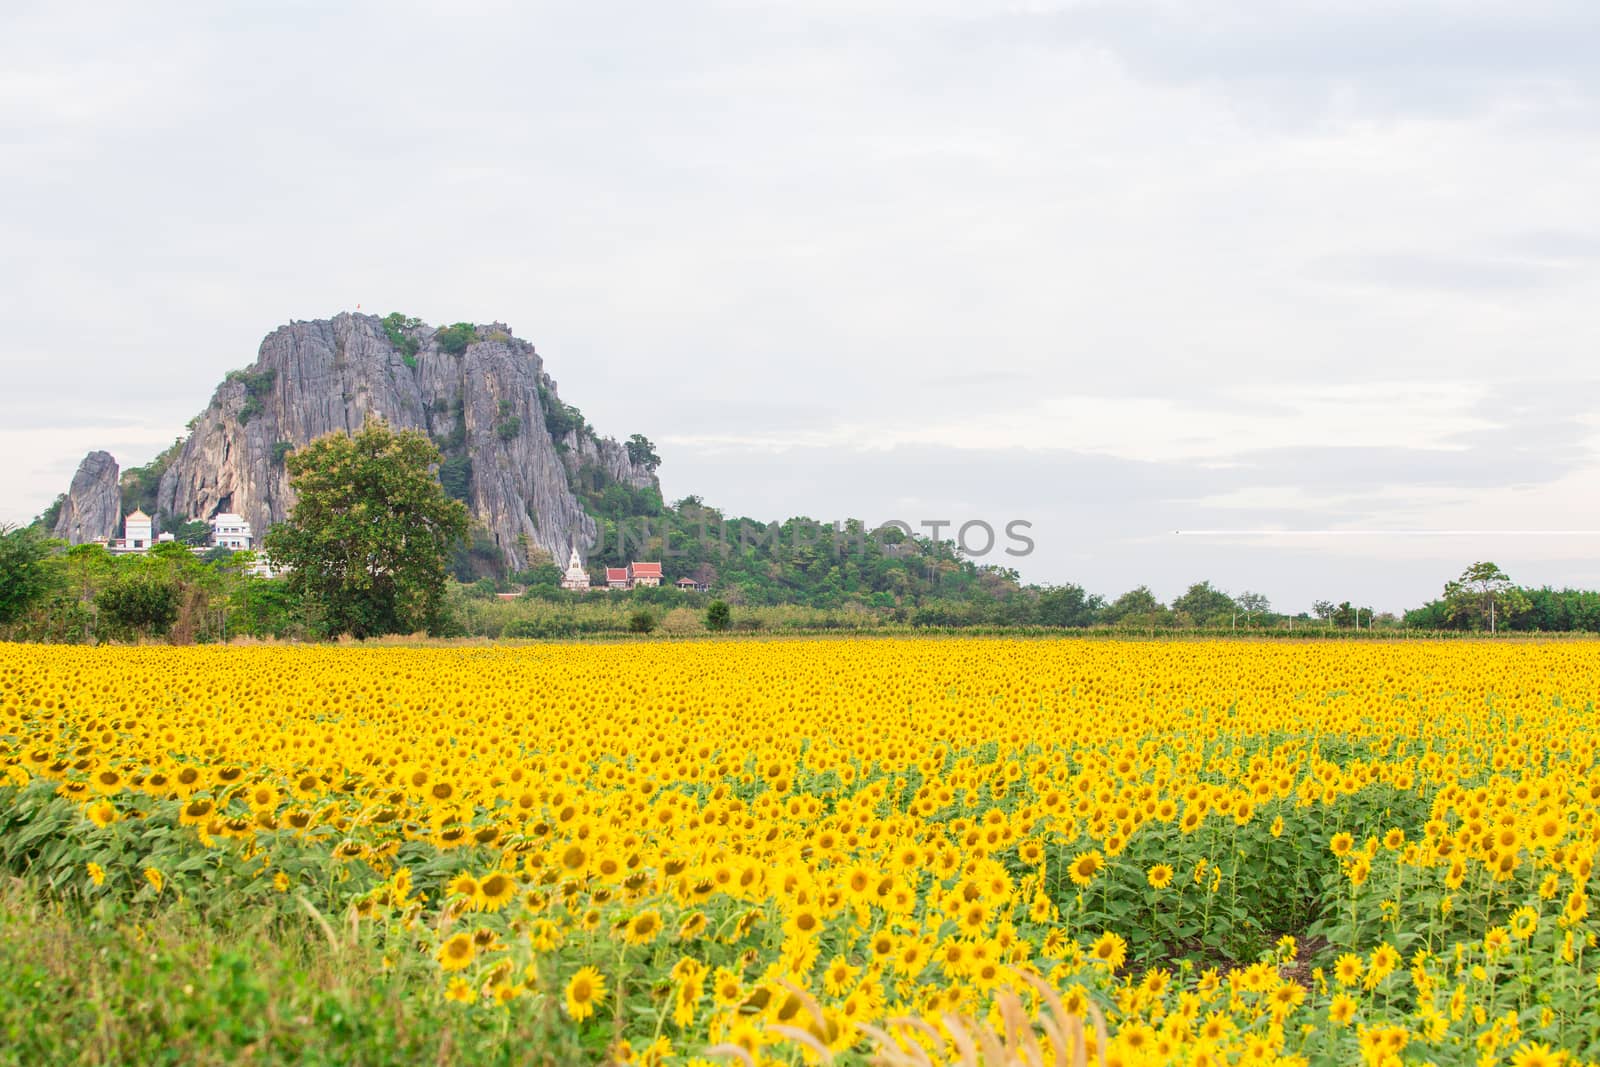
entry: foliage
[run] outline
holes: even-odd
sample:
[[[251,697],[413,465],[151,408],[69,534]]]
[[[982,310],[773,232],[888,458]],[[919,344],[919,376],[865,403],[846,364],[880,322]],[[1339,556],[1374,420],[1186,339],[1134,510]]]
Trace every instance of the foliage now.
[[[473,468],[471,458],[464,454],[444,458],[439,465],[439,480],[447,496],[458,501],[467,502],[470,498]]]
[[[435,333],[435,340],[442,352],[454,355],[461,355],[470,344],[477,340],[477,329],[472,323],[458,322],[440,329]]]
[[[1102,598],[1088,595],[1081,586],[1070,584],[1064,586],[1047,588],[1039,593],[1036,604],[1036,621],[1041,625],[1080,628],[1090,625],[1094,620],[1096,612],[1105,605]]]
[[[102,619],[111,632],[121,637],[148,637],[169,630],[177,620],[180,600],[178,586],[171,578],[148,569],[122,576],[96,594],[95,602]]]
[[[708,631],[718,632],[728,630],[732,624],[732,610],[726,601],[719,599],[711,602],[707,607],[705,615],[705,624]]]
[[[389,340],[401,354],[402,359],[407,367],[413,368],[417,366],[416,356],[420,348],[420,342],[410,333],[423,325],[420,319],[406,316],[398,312],[392,312],[381,320],[383,328]]]
[[[468,517],[464,505],[446,496],[430,467],[439,461],[439,452],[421,432],[392,432],[385,423],[371,418],[356,435],[330,434],[294,452],[287,463],[298,499],[290,518],[267,533],[266,548],[275,565],[287,566],[290,591],[303,602],[313,629],[323,634],[368,637],[385,633],[445,630],[443,600],[447,562],[451,548],[467,535]]]
[[[500,441],[507,442],[513,440],[520,435],[522,428],[522,422],[519,416],[513,415],[498,422],[495,426],[495,432]]]
[[[647,634],[654,630],[657,624],[656,616],[647,609],[639,609],[631,614],[628,619],[628,628],[630,632],[636,633]]]
[[[1193,625],[1205,625],[1228,624],[1236,606],[1231,597],[1211,585],[1209,581],[1202,581],[1193,584],[1180,596],[1173,601],[1172,609],[1179,617]]]
[[[36,526],[17,528],[0,523],[0,625],[8,625],[18,620],[45,598],[55,584],[49,561],[51,543],[44,532]]]
[[[284,464],[289,454],[292,453],[294,447],[292,443],[283,439],[274,443],[272,450],[271,456],[273,464],[280,466]]]
[[[195,520],[186,522],[173,523],[170,527],[163,522],[163,529],[171,532],[178,543],[189,546],[202,546],[212,537],[212,528],[210,523],[204,520]]]
[[[585,427],[585,421],[579,409],[563,402],[544,386],[540,385],[538,390],[545,427],[551,438],[558,442],[569,434]]]
[[[123,516],[136,510],[141,510],[152,517],[159,513],[159,487],[162,478],[181,452],[184,443],[182,438],[178,438],[145,466],[123,469],[120,479],[121,512]]]
[[[659,467],[661,460],[654,450],[654,445],[644,435],[635,433],[626,441],[625,448],[631,464],[637,467],[642,467],[648,471],[653,472]]]
[[[1456,623],[1482,629],[1497,629],[1530,609],[1531,603],[1514,585],[1508,576],[1493,562],[1477,562],[1468,566],[1459,577],[1446,584],[1443,597],[1449,618]]]
[[[60,493],[55,499],[31,524],[47,536],[52,534],[59,520],[60,514],[68,499],[67,493]]]
[[[257,415],[264,411],[264,402],[269,395],[276,381],[276,371],[273,367],[258,371],[238,370],[230,372],[224,381],[243,384],[245,397],[238,414],[238,420],[241,426],[246,425]]]

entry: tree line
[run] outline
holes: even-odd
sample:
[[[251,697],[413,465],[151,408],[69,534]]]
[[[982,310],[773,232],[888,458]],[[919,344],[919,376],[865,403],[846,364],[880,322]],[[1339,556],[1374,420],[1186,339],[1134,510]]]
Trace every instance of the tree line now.
[[[1309,612],[1280,614],[1260,592],[1229,593],[1201,580],[1167,603],[1143,584],[1110,600],[1078,585],[1024,585],[1015,571],[964,559],[953,542],[848,526],[850,552],[803,535],[809,518],[770,523],[729,518],[692,496],[667,507],[654,489],[636,489],[580,474],[575,488],[603,535],[591,567],[617,566],[671,546],[668,580],[685,575],[712,589],[710,595],[664,588],[578,594],[559,589],[561,569],[549,556],[530,549],[531,564],[519,574],[501,574],[477,544],[467,508],[440,484],[441,450],[427,436],[372,420],[353,434],[332,434],[285,455],[298,500],[291,517],[268,532],[263,550],[278,576],[265,576],[250,553],[195,553],[182,543],[161,544],[144,554],[114,555],[98,545],[66,546],[49,538],[43,518],[28,528],[0,528],[0,637],[59,642],[118,640],[217,641],[240,635],[319,639],[417,633],[540,637],[651,630],[668,618],[700,630],[741,629],[768,619],[801,629],[894,627],[1253,631],[1272,629],[1600,632],[1600,592],[1519,587],[1493,562],[1474,563],[1445,585],[1440,597],[1397,616],[1345,601],[1318,600]],[[613,534],[631,517],[649,517],[651,535],[631,546]],[[705,537],[707,528],[730,523],[756,530],[756,537],[731,541]],[[496,594],[546,605],[536,611],[516,609]],[[655,457],[648,440],[633,443],[645,464]]]

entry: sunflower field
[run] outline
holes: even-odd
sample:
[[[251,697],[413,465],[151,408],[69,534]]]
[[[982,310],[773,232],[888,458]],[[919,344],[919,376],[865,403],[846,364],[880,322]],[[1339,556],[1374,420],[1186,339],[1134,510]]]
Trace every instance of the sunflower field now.
[[[206,903],[233,913],[311,915],[333,942],[367,945],[389,970],[419,976],[396,1011],[459,1018],[530,1043],[503,1062],[753,1063],[991,1062],[998,1046],[1016,1063],[1196,1064],[1580,1064],[1600,1060],[1600,954],[1588,892],[1600,830],[1599,647],[1583,643],[1094,642],[961,638],[643,643],[624,646],[434,647],[79,648],[0,645],[0,869],[75,916]]]

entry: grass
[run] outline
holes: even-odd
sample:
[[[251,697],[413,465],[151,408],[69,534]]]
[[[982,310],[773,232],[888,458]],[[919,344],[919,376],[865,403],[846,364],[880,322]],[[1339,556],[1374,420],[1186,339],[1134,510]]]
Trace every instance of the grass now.
[[[204,909],[186,901],[153,903],[54,895],[28,879],[8,878],[0,887],[0,1063],[246,1065],[269,1064],[560,1064],[580,1058],[580,1050],[552,1044],[551,1020],[534,1013],[464,1011],[440,998],[437,970],[429,960],[399,944],[382,945],[383,931],[280,910],[231,915],[224,908]]]

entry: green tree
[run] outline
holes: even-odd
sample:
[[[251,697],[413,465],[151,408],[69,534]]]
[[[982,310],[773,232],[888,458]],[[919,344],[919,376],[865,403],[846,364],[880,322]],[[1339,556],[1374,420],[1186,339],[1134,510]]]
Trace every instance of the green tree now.
[[[1138,626],[1167,626],[1171,622],[1169,610],[1158,600],[1147,586],[1142,585],[1123,594],[1102,611],[1102,620],[1113,625]]]
[[[1494,562],[1481,561],[1469,565],[1458,578],[1445,585],[1444,597],[1451,620],[1493,631],[1529,609],[1530,602]]]
[[[1252,621],[1256,615],[1267,615],[1271,610],[1269,599],[1263,594],[1247,591],[1238,595],[1235,599],[1237,609],[1247,625]]]
[[[1038,622],[1043,626],[1078,628],[1086,627],[1095,621],[1096,613],[1104,605],[1100,597],[1088,595],[1081,586],[1069,583],[1063,586],[1047,588],[1039,594],[1036,609]]]
[[[719,599],[711,602],[707,607],[705,621],[708,630],[720,632],[730,628],[732,621],[731,609],[726,601]]]
[[[1236,606],[1232,598],[1206,581],[1191,584],[1188,590],[1172,603],[1173,610],[1188,617],[1193,625],[1200,626],[1220,624],[1224,626],[1229,624]]]
[[[630,437],[625,446],[630,462],[635,466],[643,466],[648,472],[656,470],[661,461],[654,449],[653,443],[643,435],[635,433]]]
[[[650,611],[643,609],[632,612],[628,619],[628,628],[630,632],[648,634],[656,628],[656,619]]]
[[[168,632],[178,619],[181,601],[180,585],[168,575],[153,567],[140,567],[120,576],[96,594],[95,601],[102,620],[113,633],[128,637],[149,637]]]
[[[55,583],[49,563],[52,543],[38,527],[15,528],[0,523],[0,625],[15,622],[50,593]]]
[[[177,542],[190,546],[200,546],[205,545],[212,535],[211,525],[203,519],[178,524],[172,531]]]
[[[394,432],[383,421],[370,418],[354,436],[340,433],[322,437],[288,456],[287,467],[298,499],[291,517],[268,532],[265,548],[274,565],[288,569],[289,593],[304,603],[311,627],[324,635],[350,634],[360,639],[387,633],[442,632],[447,624],[444,598],[447,566],[452,548],[469,532],[465,505],[446,496],[432,470],[441,455],[425,435],[414,431]]]

